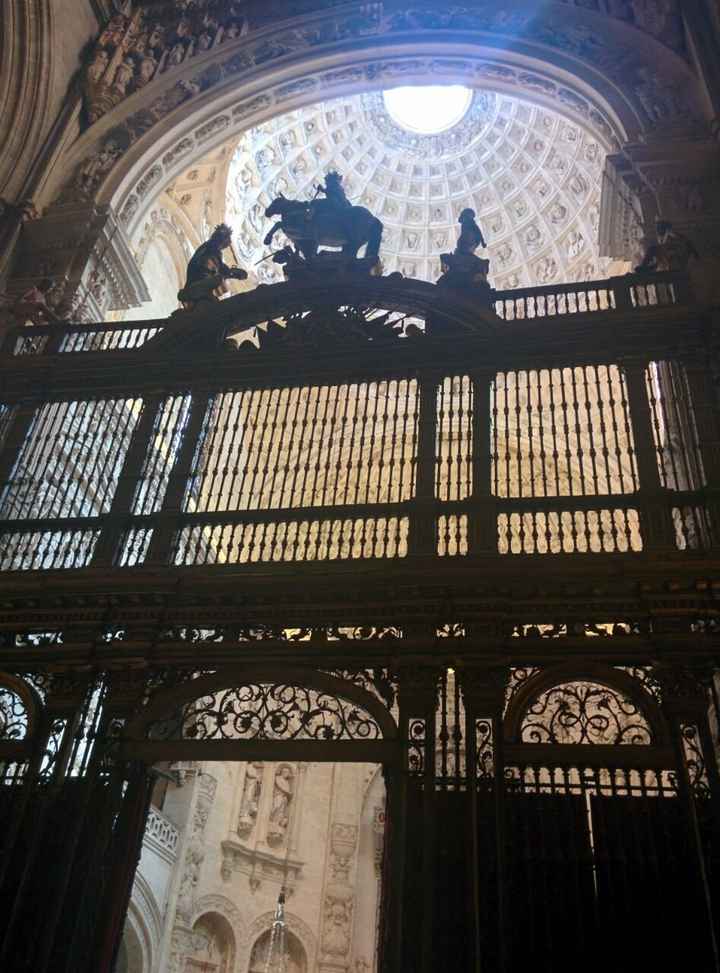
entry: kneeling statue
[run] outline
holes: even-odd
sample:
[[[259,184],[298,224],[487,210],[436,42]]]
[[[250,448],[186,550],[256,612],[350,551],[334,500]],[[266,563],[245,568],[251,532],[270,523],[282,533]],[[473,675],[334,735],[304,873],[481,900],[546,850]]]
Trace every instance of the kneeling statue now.
[[[223,263],[222,251],[232,246],[232,230],[224,223],[217,226],[209,239],[196,250],[189,262],[185,286],[178,293],[178,299],[186,310],[194,310],[198,303],[204,301],[217,301],[220,295],[225,289],[224,281],[228,279],[245,280],[248,276],[245,270],[238,267],[232,268]]]
[[[459,221],[461,229],[454,252],[441,254],[441,263],[442,275],[438,281],[438,285],[455,287],[465,289],[470,288],[490,291],[487,279],[489,261],[476,256],[475,251],[479,246],[486,247],[486,243],[481,230],[475,219],[475,212],[468,208],[460,212]]]

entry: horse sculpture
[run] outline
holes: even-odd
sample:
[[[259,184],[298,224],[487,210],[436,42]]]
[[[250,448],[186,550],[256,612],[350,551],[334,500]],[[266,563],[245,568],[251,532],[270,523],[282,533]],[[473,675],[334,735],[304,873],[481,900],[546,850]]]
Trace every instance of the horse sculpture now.
[[[271,202],[265,212],[266,217],[279,216],[279,220],[265,236],[264,244],[269,246],[277,232],[281,230],[296,247],[306,260],[311,260],[317,253],[319,246],[341,247],[343,256],[355,258],[360,248],[365,245],[365,257],[377,261],[383,232],[383,223],[363,206],[338,207],[328,200],[314,200],[309,202],[287,199],[281,194]]]

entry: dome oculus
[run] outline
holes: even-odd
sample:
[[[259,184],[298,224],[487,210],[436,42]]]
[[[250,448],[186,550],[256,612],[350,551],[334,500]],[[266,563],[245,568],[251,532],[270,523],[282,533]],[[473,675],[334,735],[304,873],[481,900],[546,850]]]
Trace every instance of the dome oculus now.
[[[406,130],[415,133],[429,135],[446,131],[461,121],[470,106],[472,99],[472,90],[461,85],[440,85],[436,86],[407,86],[395,88],[383,92],[383,98],[386,110],[395,123]]]

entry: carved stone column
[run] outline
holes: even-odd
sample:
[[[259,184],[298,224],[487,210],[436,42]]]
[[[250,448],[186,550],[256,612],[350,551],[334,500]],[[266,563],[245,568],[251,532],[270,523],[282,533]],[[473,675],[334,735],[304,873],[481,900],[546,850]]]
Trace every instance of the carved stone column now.
[[[109,207],[100,207],[87,203],[74,202],[51,207],[43,217],[23,224],[8,289],[12,293],[22,293],[45,278],[50,278],[53,283],[51,298],[59,313],[78,321],[103,320],[108,311],[121,310],[137,306],[151,297],[131,252],[125,233]]]
[[[181,865],[175,872],[174,885],[170,892],[166,914],[165,933],[160,968],[170,973],[181,973],[183,956],[194,948],[192,920],[201,868],[205,855],[205,829],[214,800],[218,780],[209,774],[200,772],[195,779],[182,846],[178,858]]]
[[[333,817],[330,830],[321,918],[321,930],[318,969],[321,973],[345,973],[350,969],[356,891],[355,887],[360,813],[361,811],[357,772],[351,765],[338,765],[335,769],[335,779]]]

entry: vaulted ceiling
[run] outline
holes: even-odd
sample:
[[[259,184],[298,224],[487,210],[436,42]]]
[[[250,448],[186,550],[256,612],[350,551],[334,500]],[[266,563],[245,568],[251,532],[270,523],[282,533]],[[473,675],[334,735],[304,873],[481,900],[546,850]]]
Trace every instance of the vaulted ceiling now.
[[[326,172],[338,170],[351,201],[366,206],[383,220],[385,229],[381,253],[386,273],[398,270],[407,276],[435,281],[440,272],[439,255],[455,246],[458,214],[467,206],[475,210],[489,246],[492,282],[498,289],[606,276],[610,262],[599,256],[597,243],[601,181],[605,152],[594,136],[550,109],[488,90],[477,90],[460,120],[442,132],[424,135],[398,124],[388,111],[382,93],[349,96],[286,113],[246,132],[236,145],[227,183],[227,220],[233,225],[239,258],[250,267],[269,252],[261,242],[270,224],[263,212],[277,194],[309,200]],[[280,279],[280,268],[268,260],[254,268],[260,281]]]

